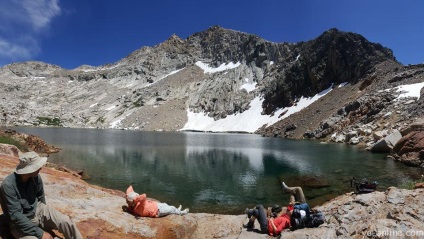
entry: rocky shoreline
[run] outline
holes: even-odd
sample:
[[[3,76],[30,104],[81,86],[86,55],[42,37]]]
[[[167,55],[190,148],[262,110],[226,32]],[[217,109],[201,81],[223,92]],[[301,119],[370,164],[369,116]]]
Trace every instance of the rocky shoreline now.
[[[42,169],[41,175],[44,179],[47,202],[62,212],[70,215],[77,224],[84,238],[195,238],[269,238],[268,236],[254,232],[249,232],[242,228],[247,219],[245,215],[228,215],[197,213],[190,213],[184,216],[173,215],[162,218],[139,218],[129,214],[121,208],[125,205],[124,192],[107,189],[89,184],[72,174],[47,166]],[[383,192],[379,191],[368,194],[362,194],[346,193],[314,208],[323,212],[326,216],[326,223],[317,228],[293,231],[287,230],[283,233],[284,238],[412,238],[424,238],[424,203],[422,199],[424,195],[424,188],[409,190],[391,187]],[[18,148],[8,145],[0,145],[0,179],[4,178],[14,170],[18,161],[17,156]],[[0,221],[0,239],[8,238],[3,234],[8,231]],[[422,183],[416,187],[423,187]]]

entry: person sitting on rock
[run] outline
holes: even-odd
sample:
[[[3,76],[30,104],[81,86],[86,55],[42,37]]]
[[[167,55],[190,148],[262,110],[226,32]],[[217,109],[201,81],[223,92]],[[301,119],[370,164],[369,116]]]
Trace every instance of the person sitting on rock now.
[[[272,207],[270,215],[268,215],[267,211],[262,205],[258,205],[252,209],[246,209],[246,213],[249,219],[248,223],[246,225],[242,225],[249,230],[253,230],[255,220],[257,219],[260,225],[260,232],[268,234],[271,236],[277,236],[281,234],[282,230],[287,229],[285,228],[290,228],[290,216],[286,213],[287,209],[277,206]]]
[[[126,192],[126,199],[128,206],[128,210],[133,214],[143,217],[162,217],[171,214],[184,215],[189,213],[189,209],[181,210],[182,206],[181,205],[177,208],[169,205],[165,203],[162,203],[155,201],[147,199],[146,193],[140,195],[134,191],[132,186],[129,186]]]
[[[37,239],[52,239],[53,230],[57,230],[61,233],[68,239],[83,239],[74,222],[68,216],[63,214],[46,204],[42,179],[39,174],[41,169],[47,161],[47,157],[40,157],[36,152],[29,152],[18,155],[20,162],[14,173],[6,177],[3,181],[0,188],[0,201],[3,212],[6,216],[9,225],[10,231],[14,238]]]

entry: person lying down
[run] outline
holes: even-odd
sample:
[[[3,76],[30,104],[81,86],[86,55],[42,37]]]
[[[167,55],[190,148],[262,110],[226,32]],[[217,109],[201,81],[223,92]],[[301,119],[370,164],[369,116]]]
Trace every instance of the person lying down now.
[[[126,191],[126,200],[128,207],[128,211],[133,214],[138,216],[145,217],[153,217],[153,218],[166,216],[170,214],[184,215],[189,213],[189,209],[187,208],[183,210],[181,204],[178,208],[171,206],[166,203],[162,203],[155,201],[147,199],[147,197],[144,193],[140,195],[134,191],[132,186],[129,186]]]

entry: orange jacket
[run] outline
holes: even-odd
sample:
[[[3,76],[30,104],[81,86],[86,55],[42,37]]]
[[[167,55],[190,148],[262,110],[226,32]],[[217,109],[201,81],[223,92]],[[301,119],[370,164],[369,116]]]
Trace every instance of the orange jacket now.
[[[154,201],[147,199],[146,194],[141,194],[135,198],[133,202],[134,202],[133,206],[129,206],[130,212],[137,215],[144,217],[157,217],[158,215],[158,206],[156,201]],[[134,192],[132,186],[128,186],[130,187],[126,190],[127,197],[129,193]]]

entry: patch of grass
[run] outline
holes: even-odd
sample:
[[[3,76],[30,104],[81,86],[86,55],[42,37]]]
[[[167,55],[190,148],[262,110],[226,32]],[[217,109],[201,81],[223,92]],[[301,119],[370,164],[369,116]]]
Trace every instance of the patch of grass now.
[[[133,102],[133,106],[136,107],[140,107],[144,106],[144,103],[142,102],[136,101],[138,102]]]
[[[422,175],[420,179],[416,180],[408,181],[402,183],[398,185],[398,188],[407,189],[414,189],[414,187],[416,183],[420,183],[424,182],[424,176]]]
[[[17,148],[23,152],[25,152],[29,151],[28,147],[22,143],[12,138],[5,135],[0,135],[0,143],[3,144],[7,144],[16,146]]]
[[[52,118],[54,119],[47,117],[37,117],[38,120],[40,124],[42,124],[52,126],[61,126],[62,124],[62,123],[59,118]]]
[[[415,183],[414,181],[409,181],[402,183],[398,185],[398,188],[407,189],[414,189]]]
[[[105,122],[105,118],[101,116],[102,117],[99,117],[96,121],[96,123],[104,123]]]

